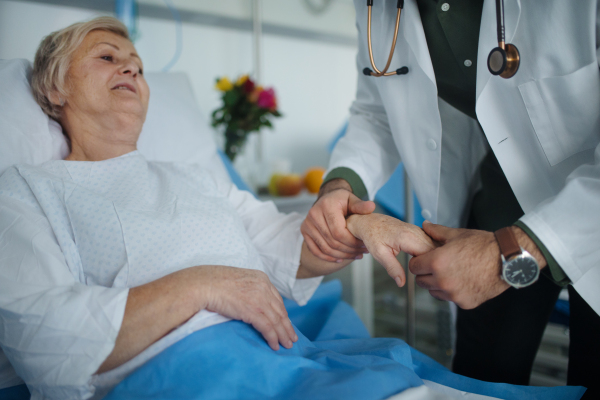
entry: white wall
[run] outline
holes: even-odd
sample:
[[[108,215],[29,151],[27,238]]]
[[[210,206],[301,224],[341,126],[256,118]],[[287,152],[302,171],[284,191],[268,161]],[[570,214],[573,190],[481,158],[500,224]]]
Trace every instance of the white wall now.
[[[279,36],[265,35],[263,41],[263,83],[276,89],[283,118],[275,120],[275,131],[265,130],[264,141],[266,165],[276,158],[288,158],[292,160],[292,170],[299,172],[312,165],[327,165],[328,157],[325,146],[347,117],[348,110],[355,93],[356,81],[355,58],[356,49],[351,46],[330,44]],[[172,71],[184,71],[190,76],[200,108],[207,120],[211,111],[219,105],[219,95],[213,88],[215,77],[222,75],[233,77],[252,71],[252,37],[250,32],[246,32],[193,24],[183,24],[183,54]],[[0,1],[0,58],[26,58],[32,60],[37,46],[44,35],[75,22],[91,18],[99,14],[88,10],[21,1]],[[175,25],[172,21],[141,18],[138,27],[140,35],[135,44],[147,71],[159,71],[170,61],[175,49]],[[340,13],[338,25],[344,27],[355,22],[349,20],[348,4],[342,2],[345,12]],[[295,20],[298,27],[303,17],[307,26],[314,26],[316,17],[306,12]],[[299,0],[278,0],[279,4],[289,2],[289,12],[298,14]],[[240,15],[249,14],[248,2],[232,1],[232,6],[238,4]],[[189,5],[189,0],[174,1],[176,6]],[[277,13],[286,13],[280,4]],[[327,19],[335,18],[334,14],[328,14]],[[264,7],[268,7],[270,2],[265,0]]]
[[[308,1],[315,5],[322,4],[325,0],[261,0],[263,11],[262,16],[263,22],[297,28],[306,29],[314,32],[329,33],[351,37],[355,37],[355,27],[354,23],[355,13],[353,0],[334,0],[318,15],[312,14],[309,8],[303,2]],[[252,6],[252,0],[220,0],[216,1],[202,0],[175,0],[175,4],[181,9],[210,13],[216,15],[237,18],[251,18]],[[164,0],[137,0],[139,4],[144,4],[164,6]]]

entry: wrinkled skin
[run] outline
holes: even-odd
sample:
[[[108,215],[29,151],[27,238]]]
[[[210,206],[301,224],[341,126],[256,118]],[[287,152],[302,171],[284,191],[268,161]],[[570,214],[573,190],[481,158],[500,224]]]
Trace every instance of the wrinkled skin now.
[[[364,242],[372,256],[386,269],[390,277],[394,279],[399,287],[403,286],[406,280],[404,270],[396,257],[401,251],[413,255],[419,255],[424,254],[435,249],[436,245],[422,229],[412,224],[409,224],[392,217],[380,214],[370,214],[368,215],[351,215],[347,221],[349,230]]]

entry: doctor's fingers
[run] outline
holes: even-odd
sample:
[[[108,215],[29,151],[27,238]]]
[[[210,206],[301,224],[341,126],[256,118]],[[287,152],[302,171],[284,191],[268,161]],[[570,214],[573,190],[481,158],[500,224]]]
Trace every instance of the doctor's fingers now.
[[[346,217],[350,214],[348,211],[349,197],[355,196],[351,193],[344,190],[338,190],[322,197],[309,211],[306,220],[310,222],[321,234],[329,244],[330,247],[343,252],[351,252],[362,249],[363,243],[349,232],[346,226]]]
[[[316,235],[315,237],[311,237],[315,244],[323,254],[327,257],[329,257],[328,261],[334,262],[340,260],[349,259],[354,260],[352,259],[362,258],[363,252],[367,252],[366,248],[360,251],[348,253],[332,249],[322,236]]]
[[[461,288],[464,288],[464,285],[459,285],[455,278],[448,276],[441,276],[434,274],[428,274],[424,275],[419,275],[415,277],[415,283],[420,287],[428,290],[433,297],[439,300],[452,301],[456,301]]]
[[[444,244],[460,235],[464,230],[464,229],[446,227],[446,226],[431,223],[431,222],[426,220],[423,224],[423,229],[426,234],[432,239],[437,242]]]
[[[324,231],[328,232],[328,228],[323,219],[321,222],[321,229],[307,219],[301,228],[301,230],[309,248],[314,255],[326,261],[334,262],[340,259],[355,259],[368,251],[367,249],[362,247],[358,249],[343,246],[343,244],[339,243],[337,244],[342,247],[343,250],[332,248],[322,233]]]
[[[327,261],[335,261],[338,259],[352,259],[359,255],[367,251],[362,245],[357,248],[348,247],[338,241],[335,248],[329,244],[330,241],[334,242],[328,225],[322,212],[315,206],[309,212],[305,220],[301,226],[301,232],[305,238],[310,237],[316,246],[319,247],[320,252],[325,254],[328,258],[320,257],[309,245],[309,249],[318,257]],[[340,217],[345,230],[346,228],[346,219],[342,216]],[[348,232],[349,235],[357,241],[352,234]]]
[[[318,246],[311,237],[305,234],[303,234],[305,242],[306,243],[308,248],[311,252],[314,255],[318,258],[325,261],[332,262],[336,262],[337,258],[332,257],[325,254],[324,254]]]
[[[439,269],[440,259],[439,261],[438,253],[440,249],[444,249],[441,247],[431,251],[415,257],[412,257],[409,262],[409,271],[418,276],[421,275],[428,275],[434,273],[435,270]]]
[[[415,276],[415,281],[416,285],[424,289],[431,291],[441,291],[439,283],[436,277],[432,274],[427,274],[425,275],[419,275]]]
[[[337,250],[349,253],[363,250],[363,242],[352,235],[348,229],[345,217],[340,213],[332,211],[328,211],[323,214],[325,224],[321,224],[317,225],[323,236],[327,241],[331,247]]]

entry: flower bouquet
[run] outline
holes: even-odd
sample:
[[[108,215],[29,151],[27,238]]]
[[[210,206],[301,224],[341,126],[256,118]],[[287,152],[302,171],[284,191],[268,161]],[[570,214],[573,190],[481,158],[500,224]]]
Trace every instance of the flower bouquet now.
[[[270,117],[280,117],[281,115],[277,110],[277,102],[273,88],[264,89],[253,82],[248,75],[242,75],[234,84],[226,77],[217,78],[215,88],[222,92],[222,99],[223,105],[212,112],[212,127],[225,126],[225,153],[232,162],[243,147],[249,133],[258,131],[264,126],[272,128]]]

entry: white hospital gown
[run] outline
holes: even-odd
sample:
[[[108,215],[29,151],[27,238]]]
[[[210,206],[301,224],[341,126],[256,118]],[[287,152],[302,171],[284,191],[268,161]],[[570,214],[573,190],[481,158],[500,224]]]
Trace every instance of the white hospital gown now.
[[[135,151],[118,158],[97,162],[51,161],[38,167],[19,166],[9,169],[0,178],[0,346],[19,376],[27,383],[33,397],[62,399],[99,397],[135,368],[174,342],[194,331],[228,319],[204,310],[126,364],[99,376],[92,376],[112,350],[121,325],[129,288],[145,284],[183,268],[199,265],[223,265],[264,271],[282,295],[303,304],[309,299],[320,282],[320,278],[296,280],[302,242],[300,231],[301,218],[297,214],[281,215],[272,203],[263,203],[227,182],[218,181],[195,165],[148,162]]]

